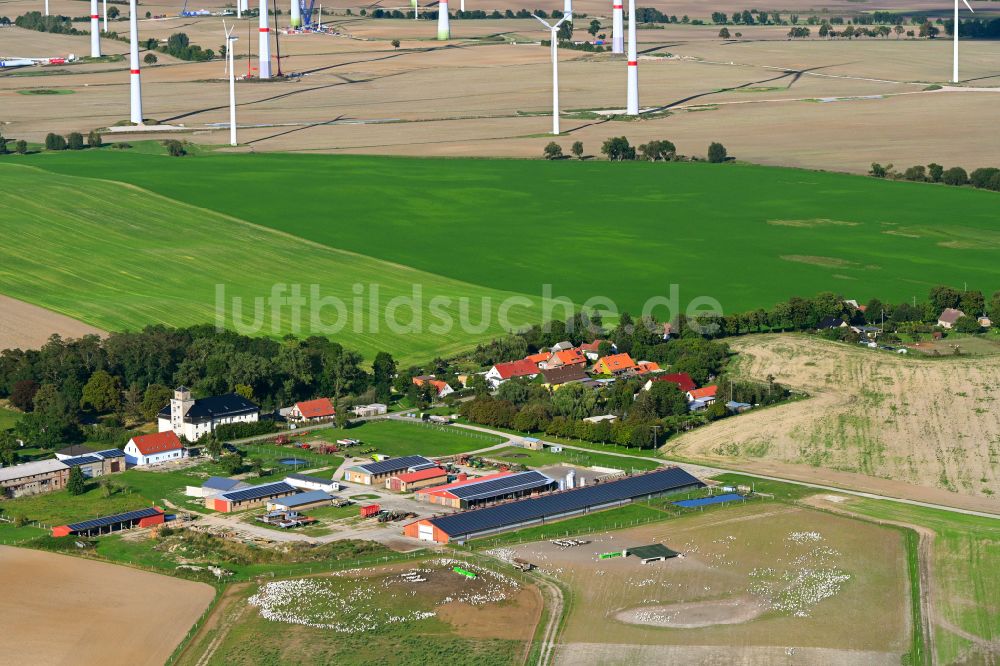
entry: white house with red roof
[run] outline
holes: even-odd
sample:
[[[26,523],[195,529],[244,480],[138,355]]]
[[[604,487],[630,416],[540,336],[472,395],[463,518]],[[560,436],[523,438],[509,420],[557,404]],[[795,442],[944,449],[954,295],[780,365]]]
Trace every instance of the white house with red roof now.
[[[671,373],[667,374],[661,374],[654,377],[647,381],[642,390],[650,390],[654,382],[667,382],[675,384],[679,390],[685,393],[696,389],[696,384],[688,373]]]
[[[715,401],[717,392],[717,385],[712,385],[697,389],[693,389],[687,392],[687,395],[689,402],[700,401],[707,405]]]
[[[288,417],[294,420],[311,421],[333,418],[336,414],[334,406],[329,398],[319,398],[317,399],[297,402],[290,411]]]
[[[434,389],[437,397],[440,399],[454,392],[454,389],[445,381],[437,379],[433,376],[417,376],[412,378],[413,383],[419,387],[422,387],[427,384],[431,385]]]
[[[179,438],[172,430],[132,437],[124,448],[126,462],[136,466],[147,466],[180,459],[186,457],[186,452]]]
[[[495,388],[505,381],[517,377],[524,377],[533,378],[539,374],[539,369],[537,365],[529,360],[525,359],[515,361],[496,364],[486,373],[485,378],[491,388]]]

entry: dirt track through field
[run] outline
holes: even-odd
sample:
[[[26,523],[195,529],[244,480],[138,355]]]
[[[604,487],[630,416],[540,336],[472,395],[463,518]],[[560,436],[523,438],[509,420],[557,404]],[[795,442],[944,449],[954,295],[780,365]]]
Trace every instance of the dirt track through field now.
[[[214,589],[208,585],[141,571],[126,567],[45,552],[0,546],[0,616],[4,617],[5,626],[0,635],[0,662],[25,664],[67,664],[104,666],[122,664],[134,665],[162,665],[214,597]]]
[[[1000,393],[1000,358],[995,356],[934,359],[923,359],[823,341],[813,337],[790,334],[739,338],[730,343],[740,355],[739,374],[762,382],[769,374],[777,381],[809,394],[809,399],[745,414],[687,433],[665,447],[672,453],[709,464],[739,467],[747,471],[978,510],[998,512],[1000,503],[990,491],[1000,485],[1000,471],[995,464],[1000,433],[1000,412],[992,405]]]
[[[18,300],[0,294],[0,350],[18,348],[27,349],[41,347],[51,335],[58,334],[64,338],[78,338],[87,334],[106,335],[104,331],[61,314]]]

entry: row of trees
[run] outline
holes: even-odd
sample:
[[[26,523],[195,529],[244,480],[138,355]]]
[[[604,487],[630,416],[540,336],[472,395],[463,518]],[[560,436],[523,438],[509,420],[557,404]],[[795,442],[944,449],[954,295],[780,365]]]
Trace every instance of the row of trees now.
[[[103,340],[93,335],[68,341],[54,335],[40,350],[6,350],[0,353],[0,395],[27,414],[18,421],[18,437],[34,444],[50,447],[82,439],[84,427],[101,417],[105,428],[150,420],[168,403],[173,385],[187,385],[200,397],[236,391],[268,409],[319,396],[330,396],[344,408],[354,402],[388,401],[396,369],[391,354],[379,354],[372,369],[365,368],[360,354],[319,336],[301,340],[290,337],[280,341],[242,336],[206,325],[180,329],[149,327],[138,332],[112,334]]]
[[[670,140],[652,140],[647,143],[639,145],[638,148],[632,146],[625,136],[608,138],[602,145],[601,152],[611,161],[630,161],[640,159],[646,161],[675,161],[698,160],[695,156],[690,158],[677,154],[675,145]],[[714,163],[721,163],[727,161],[729,155],[722,143],[714,142],[709,145],[707,156],[707,161]]]
[[[70,17],[59,15],[50,15],[46,16],[38,11],[32,11],[15,18],[14,23],[17,27],[26,29],[57,34],[77,35],[90,34],[86,32],[78,30],[72,26],[72,21]]]
[[[550,16],[545,10],[537,9],[533,12],[526,9],[513,10],[508,9],[502,12],[498,10],[490,12],[482,10],[457,11],[449,14],[450,18],[463,19],[475,19],[479,20],[492,19],[532,19],[532,13],[544,19]],[[360,15],[378,19],[384,18],[389,19],[396,19],[413,18],[413,11],[405,11],[376,8],[370,11],[366,9],[360,9]],[[421,10],[417,16],[422,19],[436,20],[439,12],[435,10]],[[551,18],[563,18],[563,12],[559,10],[551,10]],[[586,17],[587,13],[574,13],[574,19],[578,20]],[[347,10],[347,15],[352,15],[351,10]]]
[[[85,145],[83,135],[78,132],[72,132],[65,136],[53,133],[47,134],[44,141],[45,150],[50,151],[73,150],[82,150],[87,147],[94,148],[100,148],[103,144],[102,136],[97,129],[89,131]]]
[[[1000,191],[1000,168],[988,167],[980,168],[969,173],[964,168],[956,166],[946,169],[941,165],[935,163],[912,166],[901,172],[895,169],[893,164],[882,165],[878,163],[873,163],[867,175],[877,178],[923,182],[939,183],[952,186],[961,186],[970,185],[976,188],[996,191]]]

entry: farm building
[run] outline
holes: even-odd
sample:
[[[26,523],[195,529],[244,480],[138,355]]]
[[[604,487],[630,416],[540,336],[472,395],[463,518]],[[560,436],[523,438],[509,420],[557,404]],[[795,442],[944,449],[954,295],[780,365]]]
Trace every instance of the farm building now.
[[[712,385],[698,389],[694,389],[687,392],[687,397],[689,402],[701,401],[707,405],[715,401],[717,390],[717,385]]]
[[[119,473],[126,469],[126,455],[121,449],[108,449],[80,456],[61,459],[63,463],[70,467],[79,467],[86,478],[94,478],[109,474]]]
[[[561,464],[541,468],[539,471],[558,482],[560,490],[586,486],[625,476],[624,470],[602,467],[583,467],[565,464]]]
[[[511,475],[513,472],[505,471],[479,477],[470,478],[464,473],[459,474],[455,481],[446,485],[435,486],[418,490],[414,495],[414,499],[434,504],[459,508],[458,500],[452,495],[451,490],[467,485]]]
[[[95,451],[90,447],[78,444],[74,445],[71,445],[55,452],[56,458],[60,460],[92,454]]]
[[[267,502],[267,507],[268,511],[298,511],[320,506],[325,506],[330,505],[335,498],[327,492],[320,490],[314,490],[289,496],[279,499],[271,500]]]
[[[0,468],[0,489],[3,497],[14,498],[30,495],[52,492],[64,488],[68,480],[70,467],[58,459],[48,459]]]
[[[128,463],[137,466],[146,466],[183,458],[186,457],[186,452],[177,435],[172,431],[168,431],[132,437],[123,449]]]
[[[212,476],[207,479],[201,486],[186,486],[185,495],[193,497],[209,497],[217,495],[221,493],[249,487],[251,485],[237,479],[233,479],[224,477]]]
[[[404,526],[404,534],[421,540],[445,543],[481,537],[628,504],[632,501],[702,487],[706,485],[682,469],[673,467],[575,489],[444,516],[419,520]]]
[[[371,403],[373,404],[355,406],[352,410],[356,417],[360,418],[377,416],[387,414],[388,409],[387,405],[380,403]]]
[[[387,489],[397,492],[412,492],[421,488],[440,485],[447,482],[448,473],[444,469],[433,467],[410,472],[401,473],[390,476],[384,484]]]
[[[286,417],[292,420],[303,421],[316,421],[334,418],[336,413],[333,404],[329,398],[319,398],[313,400],[297,402],[289,411]]]
[[[330,493],[339,491],[341,487],[338,482],[328,478],[307,475],[303,474],[294,473],[286,476],[284,482],[300,490],[318,490]]]
[[[175,390],[173,400],[158,413],[158,428],[160,432],[172,431],[179,437],[183,437],[192,442],[196,441],[202,436],[213,431],[220,425],[235,423],[255,422],[259,420],[260,407],[237,393],[194,400],[188,388],[182,386]]]
[[[584,370],[583,365],[575,364],[562,366],[552,369],[547,369],[542,371],[544,381],[542,385],[553,390],[557,390],[561,386],[570,383],[585,381],[589,377]]]
[[[654,382],[667,382],[675,384],[679,390],[685,393],[696,388],[696,384],[688,373],[671,373],[659,375],[648,380],[642,390],[650,390]]]
[[[281,482],[273,482],[225,492],[206,498],[205,503],[206,508],[226,513],[257,507],[262,505],[271,500],[288,496],[296,493],[296,489],[287,483]]]
[[[512,378],[519,377],[535,377],[540,372],[537,364],[525,359],[516,361],[496,364],[486,373],[485,378],[491,388],[495,388],[500,384]]]
[[[52,528],[52,536],[56,537],[71,536],[95,536],[117,532],[128,529],[149,527],[164,523],[165,517],[163,510],[158,507],[151,507],[125,513],[107,516]]]
[[[427,489],[419,491],[417,495],[431,503],[454,508],[466,509],[518,498],[555,489],[559,485],[553,479],[537,471],[528,471],[517,473],[504,473]]]
[[[544,442],[543,442],[537,438],[531,437],[526,437],[518,441],[514,441],[515,445],[526,449],[539,451],[544,449]]]
[[[945,308],[939,316],[937,324],[942,327],[947,329],[951,329],[961,317],[965,317],[965,313],[961,310],[952,308]]]
[[[679,553],[669,548],[662,544],[656,543],[649,545],[626,548],[623,552],[624,557],[632,556],[637,557],[643,564],[647,564],[677,557]]]
[[[368,485],[381,485],[391,476],[401,473],[421,470],[437,466],[434,462],[422,456],[416,455],[388,459],[349,467],[345,469],[344,477],[346,481]]]

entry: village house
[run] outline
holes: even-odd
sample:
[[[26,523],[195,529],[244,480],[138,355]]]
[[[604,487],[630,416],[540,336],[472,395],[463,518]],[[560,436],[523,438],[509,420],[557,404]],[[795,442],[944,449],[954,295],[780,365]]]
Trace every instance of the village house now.
[[[171,461],[179,460],[186,457],[186,451],[178,437],[172,430],[132,437],[124,448],[125,458],[128,463],[137,466],[146,466]]]
[[[637,370],[637,365],[627,353],[620,353],[607,356],[599,359],[594,367],[595,374],[618,376],[630,376],[635,374]]]
[[[937,324],[942,327],[950,330],[960,318],[966,316],[962,310],[951,308],[946,308],[939,317]]]
[[[587,362],[587,358],[580,349],[573,348],[573,349],[557,351],[552,353],[539,367],[544,370],[550,370],[566,366],[578,365],[583,367]]]
[[[689,402],[699,402],[706,406],[714,402],[716,398],[717,390],[717,385],[711,385],[698,389],[694,389],[687,392],[687,398]]]
[[[540,352],[526,356],[524,360],[529,361],[533,363],[539,367],[548,360],[551,355],[551,353],[547,351],[540,351]]]
[[[595,339],[593,342],[580,345],[579,349],[583,352],[587,359],[595,362],[599,357],[599,348],[601,344],[606,342],[610,345],[612,352],[617,352],[617,346],[607,340]]]
[[[643,390],[650,390],[654,382],[669,382],[675,384],[679,390],[685,393],[695,389],[696,385],[688,373],[671,373],[658,375],[649,379],[643,387]]]
[[[193,443],[204,435],[213,432],[216,427],[225,424],[255,422],[259,420],[260,407],[237,393],[194,400],[188,388],[181,386],[176,389],[169,405],[163,408],[158,415],[158,428],[160,432],[171,431]]]
[[[542,371],[544,387],[551,390],[556,390],[560,387],[567,384],[585,381],[589,378],[582,365],[576,364],[559,367],[554,369],[547,369]]]
[[[329,398],[319,398],[317,399],[298,402],[292,407],[287,416],[290,420],[305,421],[318,421],[335,418],[336,412],[334,406]]]
[[[518,377],[524,377],[533,378],[539,374],[539,369],[537,365],[525,359],[521,360],[496,364],[486,373],[485,378],[491,388],[495,388],[505,381]]]
[[[445,381],[437,379],[433,376],[418,376],[412,378],[412,382],[420,388],[428,384],[434,388],[437,398],[441,399],[450,394],[454,393],[454,389]]]

